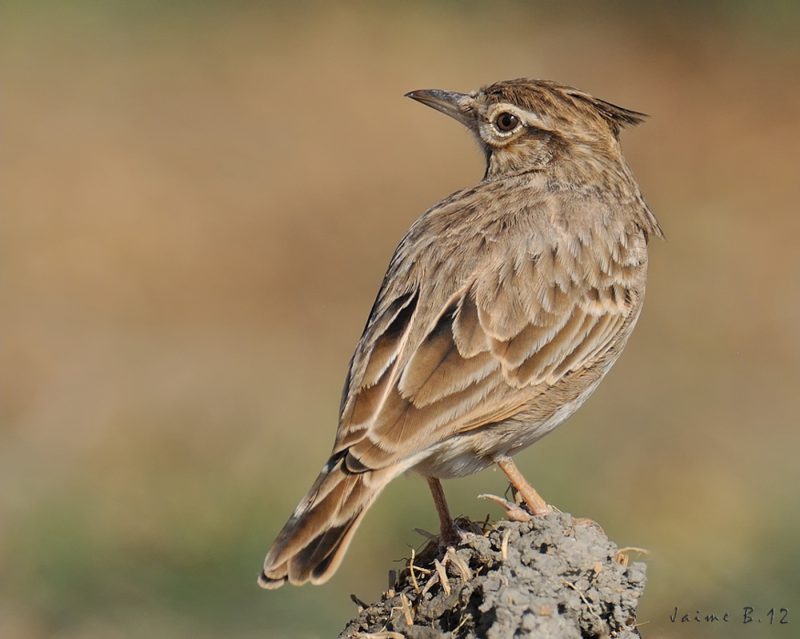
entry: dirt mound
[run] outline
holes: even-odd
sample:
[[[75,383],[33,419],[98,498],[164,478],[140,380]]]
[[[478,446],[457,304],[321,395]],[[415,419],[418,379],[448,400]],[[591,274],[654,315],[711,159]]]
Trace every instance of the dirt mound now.
[[[466,520],[456,522],[466,532],[458,548],[448,548],[435,538],[419,553],[410,558],[393,587],[379,601],[365,606],[340,634],[340,638],[373,637],[417,639],[466,638],[500,639],[529,636],[568,639],[611,637],[633,639],[640,636],[636,628],[636,608],[645,586],[645,563],[628,561],[627,549],[621,549],[609,540],[598,524],[563,513],[554,513],[525,522],[500,521],[486,526]]]

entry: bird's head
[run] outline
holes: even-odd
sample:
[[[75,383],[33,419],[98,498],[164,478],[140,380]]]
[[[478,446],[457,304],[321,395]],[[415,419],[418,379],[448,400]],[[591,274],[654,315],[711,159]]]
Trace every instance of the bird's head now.
[[[460,93],[436,89],[411,91],[407,96],[448,115],[462,123],[473,132],[484,150],[487,161],[486,174],[490,179],[545,167],[560,160],[603,155],[615,160],[619,152],[618,137],[621,127],[637,124],[643,120],[644,114],[617,106],[573,88],[542,80],[517,79],[493,84],[470,93]]]

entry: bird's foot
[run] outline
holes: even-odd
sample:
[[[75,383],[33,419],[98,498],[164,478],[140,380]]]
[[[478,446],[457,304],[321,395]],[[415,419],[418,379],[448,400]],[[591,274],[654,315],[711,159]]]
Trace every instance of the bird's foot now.
[[[487,494],[482,494],[477,497],[491,501],[499,505],[506,510],[506,515],[510,521],[527,522],[534,516],[520,505],[495,495]]]
[[[456,547],[461,544],[465,531],[463,531],[456,525],[455,521],[451,521],[449,526],[442,526],[440,536],[441,541],[448,547]]]
[[[527,481],[514,463],[511,457],[501,456],[494,460],[501,469],[506,475],[511,485],[527,507],[530,513],[535,516],[548,514],[553,510],[531,485]]]

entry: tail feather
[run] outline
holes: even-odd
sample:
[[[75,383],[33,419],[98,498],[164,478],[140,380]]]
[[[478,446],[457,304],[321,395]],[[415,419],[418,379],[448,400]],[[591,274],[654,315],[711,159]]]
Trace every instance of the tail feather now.
[[[259,585],[268,589],[277,588],[288,582],[297,586],[307,582],[318,585],[328,580],[336,570],[352,538],[366,511],[391,478],[388,469],[353,473],[344,466],[341,456],[334,456],[325,466],[307,495],[281,530],[266,557],[263,570],[258,580]]]

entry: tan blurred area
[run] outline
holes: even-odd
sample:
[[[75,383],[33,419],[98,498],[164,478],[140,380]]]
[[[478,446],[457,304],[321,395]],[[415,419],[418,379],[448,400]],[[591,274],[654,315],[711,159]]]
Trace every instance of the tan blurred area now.
[[[649,548],[649,583],[640,617],[644,637],[789,637],[800,621],[797,398],[800,385],[800,179],[799,9],[791,3],[566,4],[549,3],[319,4],[85,2],[3,3],[0,18],[0,638],[331,637],[355,611],[349,592],[370,601],[386,586],[387,570],[424,540],[413,528],[436,529],[436,517],[425,484],[416,476],[394,482],[369,514],[336,578],[326,586],[263,592],[254,583],[266,548],[318,471],[332,443],[345,368],[394,247],[411,222],[438,199],[481,178],[483,160],[468,134],[455,123],[401,96],[408,90],[433,87],[460,90],[518,76],[557,79],[653,117],[622,136],[626,154],[669,239],[652,243],[648,299],[637,331],[609,379],[573,419],[517,459],[530,481],[558,508],[597,520],[618,544]],[[506,489],[500,474],[489,471],[445,485],[453,511],[480,518],[502,514],[475,495]],[[691,613],[731,611],[736,620],[726,625],[670,622],[675,607]],[[744,605],[765,617],[759,632],[738,620]],[[788,607],[790,625],[769,624],[766,611]]]

